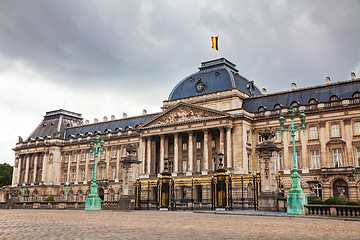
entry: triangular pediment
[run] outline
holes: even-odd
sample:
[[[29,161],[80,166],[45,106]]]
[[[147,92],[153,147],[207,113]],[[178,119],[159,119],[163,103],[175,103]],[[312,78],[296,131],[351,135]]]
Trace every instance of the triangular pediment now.
[[[191,104],[181,102],[177,104],[143,125],[142,124],[142,129],[169,125],[180,124],[192,122],[197,121],[206,121],[221,118],[225,118],[233,116],[227,113]]]

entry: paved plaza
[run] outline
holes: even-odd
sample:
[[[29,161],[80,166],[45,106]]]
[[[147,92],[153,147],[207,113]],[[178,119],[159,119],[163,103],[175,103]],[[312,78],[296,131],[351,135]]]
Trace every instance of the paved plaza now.
[[[204,239],[322,239],[360,239],[360,221],[350,221],[307,218],[235,215],[210,214],[187,212],[133,211],[129,212],[115,211],[107,211],[93,212],[78,210],[0,210],[0,239]]]

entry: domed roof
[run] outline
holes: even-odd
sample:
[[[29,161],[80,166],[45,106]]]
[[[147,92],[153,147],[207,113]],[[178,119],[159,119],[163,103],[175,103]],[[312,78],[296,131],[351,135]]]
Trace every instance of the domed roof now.
[[[210,61],[201,63],[201,68],[200,66],[199,71],[187,77],[177,84],[170,94],[168,100],[174,100],[179,99],[206,94],[229,90],[236,88],[250,96],[257,96],[262,95],[258,88],[254,85],[253,81],[250,81],[239,75],[236,65],[232,63],[224,58],[214,60]]]

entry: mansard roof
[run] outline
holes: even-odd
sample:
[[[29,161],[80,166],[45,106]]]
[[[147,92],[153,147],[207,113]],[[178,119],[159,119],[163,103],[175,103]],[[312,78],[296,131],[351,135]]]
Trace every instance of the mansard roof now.
[[[260,91],[253,83],[253,81],[250,81],[243,77],[239,74],[235,64],[232,63],[224,58],[214,60],[210,61],[201,63],[200,71],[190,75],[177,84],[170,94],[168,100],[173,100],[180,99],[202,95],[212,93],[229,90],[236,88],[250,96],[256,96],[261,95]]]
[[[243,109],[249,112],[258,112],[259,107],[263,107],[269,110],[273,109],[276,104],[279,104],[285,108],[290,107],[293,102],[297,102],[301,105],[309,104],[309,99],[314,99],[320,102],[325,102],[330,101],[331,96],[336,96],[341,99],[351,98],[355,92],[360,92],[360,79],[355,79],[357,80],[352,80],[323,85],[321,85],[305,88],[288,91],[281,92],[254,97],[246,98],[243,104]]]
[[[65,139],[69,138],[73,136],[94,134],[97,133],[114,132],[123,130],[134,129],[147,122],[158,115],[160,113],[155,113],[133,117],[126,118],[109,121],[90,124],[72,127],[65,129]]]

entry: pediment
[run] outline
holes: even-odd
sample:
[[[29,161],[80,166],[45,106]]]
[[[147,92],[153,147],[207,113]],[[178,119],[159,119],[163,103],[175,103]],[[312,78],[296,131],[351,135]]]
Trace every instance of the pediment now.
[[[230,117],[230,114],[218,111],[191,104],[183,103],[179,103],[174,106],[166,111],[155,118],[146,123],[141,127],[142,129],[146,128],[162,126],[169,125],[180,124],[197,121],[205,121],[214,119]]]

